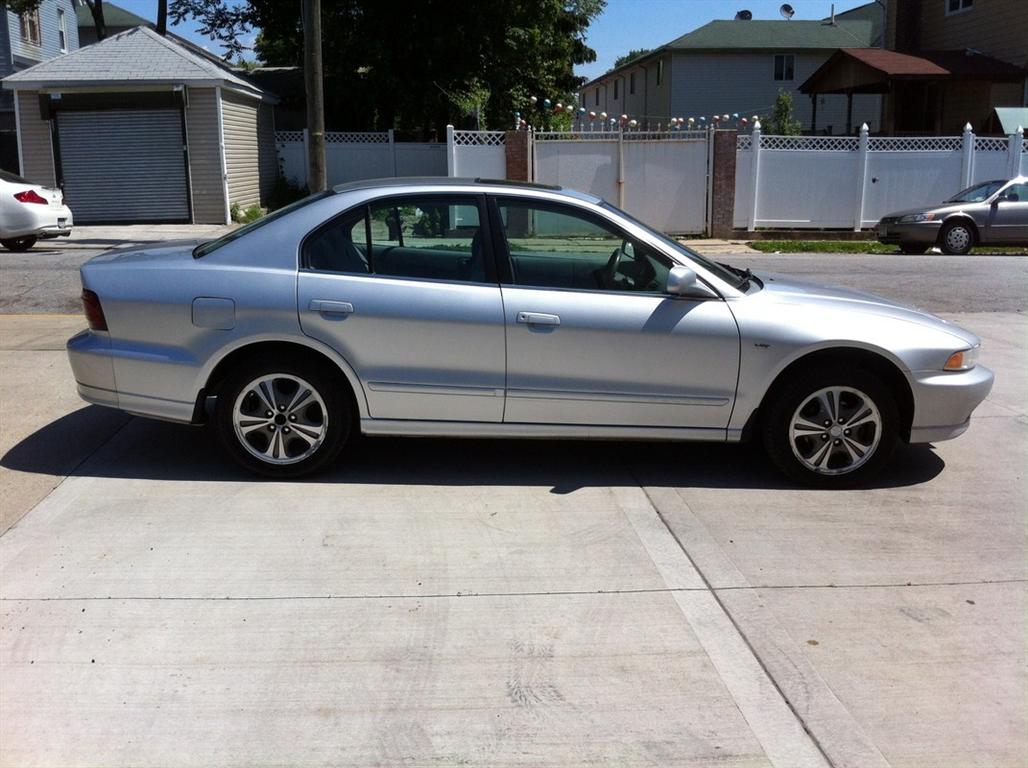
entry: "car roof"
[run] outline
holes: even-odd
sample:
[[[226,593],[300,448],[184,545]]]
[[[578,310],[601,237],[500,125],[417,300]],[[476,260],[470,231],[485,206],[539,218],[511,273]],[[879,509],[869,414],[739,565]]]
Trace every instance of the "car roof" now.
[[[354,181],[339,184],[332,187],[332,192],[341,193],[371,189],[396,188],[440,187],[471,188],[479,192],[492,192],[501,193],[512,190],[533,191],[554,193],[578,200],[597,204],[602,202],[601,198],[589,194],[552,185],[497,179],[446,177],[429,176],[427,177],[392,177]]]

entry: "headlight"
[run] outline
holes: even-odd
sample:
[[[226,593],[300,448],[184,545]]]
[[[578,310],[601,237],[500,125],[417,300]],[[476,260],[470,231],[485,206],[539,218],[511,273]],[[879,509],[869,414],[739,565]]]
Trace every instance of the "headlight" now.
[[[966,371],[975,367],[977,363],[980,347],[978,346],[972,348],[958,351],[951,354],[944,365],[944,370],[951,371]]]
[[[935,220],[937,214],[930,212],[923,213],[909,214],[904,216],[900,219],[900,223],[916,223]]]

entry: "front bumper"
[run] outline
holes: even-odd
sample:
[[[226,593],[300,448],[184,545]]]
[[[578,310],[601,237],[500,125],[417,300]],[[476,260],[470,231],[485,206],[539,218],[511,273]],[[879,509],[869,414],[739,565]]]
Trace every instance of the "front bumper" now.
[[[914,414],[909,443],[936,442],[954,438],[963,433],[968,427],[972,411],[984,400],[991,390],[994,380],[993,372],[980,364],[968,371],[958,372],[924,371],[912,373],[912,390],[914,401]]]
[[[910,223],[888,222],[880,222],[876,227],[878,241],[887,244],[914,243],[934,244],[937,240],[941,227],[941,222],[937,221]]]

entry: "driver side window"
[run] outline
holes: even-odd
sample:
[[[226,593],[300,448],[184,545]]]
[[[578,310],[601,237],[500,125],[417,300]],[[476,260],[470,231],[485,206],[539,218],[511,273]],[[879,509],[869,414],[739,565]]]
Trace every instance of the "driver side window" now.
[[[514,284],[518,286],[620,292],[664,292],[670,265],[648,247],[624,236],[601,220],[565,206],[510,198],[497,201],[509,253]]]

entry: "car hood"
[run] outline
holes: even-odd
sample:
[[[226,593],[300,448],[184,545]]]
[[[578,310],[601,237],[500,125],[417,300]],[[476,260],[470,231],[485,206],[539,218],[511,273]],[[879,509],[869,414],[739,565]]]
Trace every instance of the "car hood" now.
[[[981,342],[976,335],[956,325],[923,310],[895,302],[875,294],[848,288],[821,284],[774,273],[757,274],[764,284],[762,292],[767,300],[787,304],[820,305],[826,309],[866,313],[932,328],[946,332],[972,346]]]
[[[897,220],[907,215],[929,212],[934,212],[937,216],[942,217],[956,212],[967,211],[969,208],[982,205],[982,203],[962,202],[964,203],[943,203],[932,205],[927,205],[888,213],[884,218]]]
[[[192,250],[203,241],[194,239],[185,240],[168,241],[152,244],[145,244],[113,249],[91,259],[87,264],[114,264],[127,265],[131,264],[139,266],[175,260],[192,259]]]

